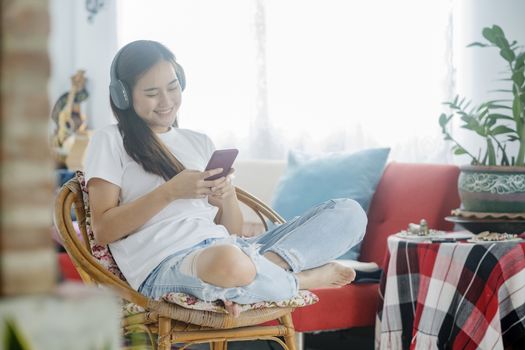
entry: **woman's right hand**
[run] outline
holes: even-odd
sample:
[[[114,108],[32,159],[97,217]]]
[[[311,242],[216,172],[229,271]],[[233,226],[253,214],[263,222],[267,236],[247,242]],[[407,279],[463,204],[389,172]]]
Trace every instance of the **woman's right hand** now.
[[[218,168],[205,171],[198,171],[185,169],[164,184],[164,190],[170,202],[177,199],[185,199],[204,198],[212,193],[212,188],[220,185],[226,180],[225,176],[215,180],[204,180],[207,178],[214,175],[219,174],[223,171],[222,168]]]

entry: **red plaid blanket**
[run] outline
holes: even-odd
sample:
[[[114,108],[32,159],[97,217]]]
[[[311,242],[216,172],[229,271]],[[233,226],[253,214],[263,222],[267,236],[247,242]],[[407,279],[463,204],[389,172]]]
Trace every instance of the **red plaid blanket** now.
[[[380,299],[376,325],[376,349],[502,349],[525,336],[525,242],[443,243],[430,243],[407,241],[391,235],[388,240],[389,254],[385,271],[380,283]]]

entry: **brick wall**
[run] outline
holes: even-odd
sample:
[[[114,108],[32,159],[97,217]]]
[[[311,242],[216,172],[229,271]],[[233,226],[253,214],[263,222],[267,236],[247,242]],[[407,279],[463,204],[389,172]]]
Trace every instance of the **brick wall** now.
[[[53,182],[53,166],[47,139],[49,108],[47,90],[50,68],[47,47],[49,27],[48,0],[3,0],[1,12],[1,122],[0,126],[1,148],[1,179],[0,193],[1,197],[0,248],[1,295],[13,295],[46,292],[54,287],[56,279],[56,265],[52,242],[49,233],[52,222]]]

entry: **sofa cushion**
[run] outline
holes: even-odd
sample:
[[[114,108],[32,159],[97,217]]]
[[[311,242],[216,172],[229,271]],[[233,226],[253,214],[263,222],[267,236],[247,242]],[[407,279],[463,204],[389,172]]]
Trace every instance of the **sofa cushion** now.
[[[389,152],[388,148],[366,149],[355,153],[336,153],[319,156],[312,156],[300,153],[289,152],[288,167],[278,185],[273,200],[273,207],[284,219],[289,220],[304,213],[310,208],[327,200],[337,198],[350,198],[356,200],[366,211],[383,171]],[[359,253],[359,247],[355,247],[343,256],[343,258],[357,260]]]

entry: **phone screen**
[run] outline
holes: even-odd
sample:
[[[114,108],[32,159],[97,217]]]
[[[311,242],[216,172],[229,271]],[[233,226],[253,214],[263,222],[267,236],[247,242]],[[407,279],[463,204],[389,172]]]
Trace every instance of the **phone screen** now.
[[[221,177],[226,176],[229,172],[238,153],[238,149],[225,149],[221,150],[216,150],[212,155],[205,169],[205,170],[209,170],[218,168],[222,168],[223,172],[219,174],[206,178],[205,180],[214,180]]]

